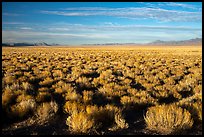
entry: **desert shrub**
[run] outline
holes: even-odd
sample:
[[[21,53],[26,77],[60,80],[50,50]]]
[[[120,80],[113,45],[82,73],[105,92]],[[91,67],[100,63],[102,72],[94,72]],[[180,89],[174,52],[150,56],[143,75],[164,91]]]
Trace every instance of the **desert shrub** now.
[[[120,113],[116,113],[114,119],[115,117],[115,121],[118,127],[122,129],[125,129],[129,127],[128,122],[127,124],[123,116],[122,115],[121,111]]]
[[[28,81],[30,83],[34,84],[38,83],[41,79],[37,76],[31,75],[33,76],[30,76],[28,80],[25,81]],[[20,79],[19,77],[18,81]]]
[[[175,105],[162,105],[158,106],[155,106],[151,107],[147,110],[146,115],[144,118],[147,126],[147,129],[157,132],[161,134],[172,134],[176,132],[178,132],[182,130],[189,129],[192,127],[193,123],[193,118],[192,120],[191,115],[186,109],[182,109],[182,108]]]
[[[100,107],[99,110],[94,113],[93,112],[91,116],[94,118],[94,119],[96,123],[97,127],[98,128],[102,129],[103,128],[111,127],[114,123],[114,111],[109,110],[102,107]]]
[[[52,78],[48,77],[44,79],[44,80],[38,83],[42,86],[50,86],[54,81]]]
[[[2,89],[4,89],[6,85],[4,80],[2,80]],[[3,75],[3,71],[2,74]],[[3,76],[1,77],[3,78]]]
[[[99,78],[93,78],[93,79],[92,83],[94,87],[99,87],[97,86],[101,83],[100,82]]]
[[[133,99],[135,98],[128,96],[125,96],[121,97],[121,101],[120,99],[121,104],[126,105],[133,104],[134,100]]]
[[[27,82],[23,82],[21,86],[22,86],[22,88],[26,91],[32,90],[33,89],[32,85]]]
[[[91,88],[92,86],[90,80],[92,78],[82,77],[78,77],[80,78],[76,79],[76,81],[79,85],[79,87],[83,89],[84,88]]]
[[[191,113],[194,120],[194,121],[201,122],[202,122],[202,102],[198,101],[194,103],[188,103],[185,108]]]
[[[98,90],[99,92],[106,96],[113,96],[114,93],[112,88],[109,83],[109,86],[108,84],[104,84],[102,88],[101,86]]]
[[[86,133],[86,134],[90,132],[92,128],[93,130],[94,126],[94,120],[90,115],[83,111],[77,113],[73,113],[70,117],[69,115],[66,121],[66,123],[69,127],[69,130],[75,133]]]
[[[128,90],[127,88],[127,93],[131,94],[129,95],[133,95],[137,94],[138,90],[134,88],[129,88]]]
[[[107,105],[99,108],[94,106],[88,107],[86,109],[87,113],[89,113],[94,119],[95,123],[95,127],[100,129],[104,128],[108,128],[110,130],[115,130],[123,128],[128,128],[128,125],[122,115],[122,114],[121,110],[117,107],[113,105],[109,105],[109,104]],[[92,110],[92,112],[89,111]]]
[[[36,103],[34,99],[26,99],[24,100],[23,100],[20,102],[16,104],[11,106],[10,112],[8,112],[9,117],[13,119],[14,118],[23,118],[27,116],[28,114],[32,112],[33,113],[35,111],[36,107]]]
[[[5,90],[3,94],[2,95],[2,107],[5,108],[13,102],[13,100],[16,100],[14,99],[18,96],[17,95],[13,93],[13,92],[9,90]]]
[[[117,112],[119,113],[116,113],[114,118],[115,120],[115,124],[110,128],[108,128],[110,129],[108,130],[115,131],[119,129],[125,129],[129,127],[128,122],[127,124],[124,118],[121,113],[122,112]]]
[[[64,112],[70,114],[74,113],[78,113],[83,110],[85,110],[85,106],[81,103],[76,101],[67,101],[64,106]]]
[[[53,88],[60,87],[64,85],[66,83],[62,80],[58,81],[55,85],[52,85]]]
[[[65,100],[77,101],[81,100],[82,96],[78,93],[75,91],[69,91],[65,93]]]
[[[47,102],[51,100],[51,94],[48,92],[39,92],[36,97],[35,97],[37,102]]]
[[[195,94],[202,93],[202,85],[197,85],[196,87],[195,85],[194,92]]]
[[[53,77],[58,77],[63,78],[64,76],[63,72],[60,70],[53,70]]]
[[[55,87],[55,92],[59,94],[62,94],[66,92],[67,91],[64,91],[61,87],[57,87],[56,89]]]
[[[5,90],[10,90],[14,92],[18,90],[20,90],[20,84],[18,83],[12,83],[12,85],[8,86],[10,85],[7,85]]]
[[[104,106],[104,108],[111,111],[115,113],[119,111],[120,109],[120,108],[116,106],[111,104],[108,104]]]
[[[29,80],[27,79],[33,76],[28,77],[24,75],[24,76],[19,77],[17,80],[17,82],[22,83],[23,82],[27,82]]]
[[[127,78],[125,78],[123,82],[128,85],[132,82],[132,80]]]
[[[41,72],[41,77],[47,78],[45,77],[51,77],[51,72],[47,70],[45,70]]]
[[[153,105],[157,104],[157,99],[152,98],[151,96],[147,94],[143,96],[141,95],[143,94],[142,91],[140,95],[140,93],[135,94],[137,95],[131,96],[122,96],[120,99],[121,104],[123,104],[125,106],[141,106],[150,105],[154,104]]]
[[[3,82],[4,80],[6,84],[11,84],[16,82],[15,76],[6,76],[3,78]]]
[[[19,84],[15,84],[15,83],[11,85],[9,86],[10,85],[6,85],[6,86],[2,91],[2,106],[4,107],[12,103],[13,102],[15,102],[15,98],[20,94],[23,92],[20,90],[19,89],[20,85],[19,87]]]
[[[18,78],[24,75],[25,74],[21,71],[16,71],[15,73],[15,77]]]
[[[55,92],[59,94],[63,94],[67,92],[73,92],[76,90],[69,84],[65,83],[61,81],[59,82],[58,82],[56,86],[58,87],[55,88]]]
[[[23,94],[18,95],[17,99],[16,97],[16,102],[20,103],[21,101],[30,100],[28,99],[32,99],[34,98],[30,95],[27,95],[23,93]]]
[[[94,115],[95,112],[96,114],[99,110],[99,109],[97,105],[87,105],[86,108],[86,112],[89,114]]]
[[[91,91],[83,91],[83,99],[84,103],[88,103],[87,104],[92,102],[93,96],[93,92]]]
[[[38,92],[49,92],[50,89],[46,87],[42,87],[38,89]]]
[[[19,118],[21,113],[23,117],[27,116],[31,111],[27,111],[26,107],[22,107],[29,100],[34,100],[41,105],[37,106],[40,118],[45,119],[55,112],[49,103],[53,98],[62,103],[66,102],[62,109],[70,118],[69,122],[70,130],[73,130],[74,121],[81,112],[86,116],[84,127],[90,127],[83,131],[89,133],[93,127],[103,131],[108,129],[114,131],[119,129],[128,127],[122,112],[129,109],[139,110],[143,110],[152,105],[167,103],[174,103],[187,110],[191,113],[195,125],[202,121],[202,94],[200,94],[202,90],[202,60],[201,51],[192,56],[190,50],[187,52],[179,49],[167,50],[154,49],[154,51],[141,49],[135,50],[127,50],[116,49],[118,50],[107,49],[100,51],[97,49],[82,48],[78,49],[72,48],[35,48],[31,50],[28,48],[4,48],[2,53],[2,104],[4,116],[9,115],[13,117]],[[178,119],[177,107],[172,113],[168,112],[168,118],[172,118],[171,114],[174,113],[175,121],[176,124],[168,119],[166,123],[170,122],[166,127],[161,124],[154,124],[159,121],[152,115],[152,119],[156,119],[152,127],[165,127],[158,131],[165,130],[171,124],[176,127],[167,129],[172,133],[176,130],[180,130],[178,124],[186,120],[182,118]],[[89,121],[94,121],[93,126],[85,126]],[[164,111],[160,117],[167,115]],[[161,113],[160,110],[157,114],[155,110],[155,115]],[[193,96],[199,93],[199,97]],[[183,116],[187,119],[189,117]],[[180,55],[177,54],[178,50]],[[116,106],[109,104],[115,104]]]
[[[23,73],[23,76],[28,78],[32,76],[31,72],[29,70],[28,72],[26,71],[22,72],[24,71],[20,72],[22,71],[19,72]]]
[[[200,120],[202,123],[202,102],[196,102],[198,103],[193,103],[193,105],[191,105],[195,108],[192,110],[197,110],[195,112],[197,113],[194,115],[197,115],[199,121]],[[189,109],[189,111],[190,111],[190,110]]]
[[[57,113],[58,109],[58,104],[54,101],[50,101],[52,102],[44,102],[40,105],[37,107],[37,113],[36,115],[42,120],[47,120],[51,118]]]
[[[194,120],[194,124],[196,122],[202,122],[202,101],[199,97],[199,96],[194,95],[194,96],[186,98],[186,99],[181,100],[178,102],[177,103],[178,105],[188,110],[191,114]]]

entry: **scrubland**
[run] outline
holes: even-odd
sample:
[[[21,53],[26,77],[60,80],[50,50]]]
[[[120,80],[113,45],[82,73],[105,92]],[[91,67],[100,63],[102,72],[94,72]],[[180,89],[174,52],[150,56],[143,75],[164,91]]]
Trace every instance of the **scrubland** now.
[[[175,47],[171,46],[143,47],[139,46],[135,47],[131,46],[121,47],[114,46],[110,47],[23,47],[19,48],[15,47],[2,47],[2,104],[3,134],[86,134],[90,135],[117,134],[166,134],[202,134],[202,46],[181,46]]]

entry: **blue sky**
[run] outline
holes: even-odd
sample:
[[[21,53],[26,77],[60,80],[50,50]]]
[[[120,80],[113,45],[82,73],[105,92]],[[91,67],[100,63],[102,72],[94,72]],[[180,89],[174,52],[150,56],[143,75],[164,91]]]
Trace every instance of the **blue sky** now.
[[[74,45],[83,44],[110,43],[146,43],[158,40],[184,40],[198,37],[202,38],[202,2],[2,2],[2,42],[42,42],[64,44]]]

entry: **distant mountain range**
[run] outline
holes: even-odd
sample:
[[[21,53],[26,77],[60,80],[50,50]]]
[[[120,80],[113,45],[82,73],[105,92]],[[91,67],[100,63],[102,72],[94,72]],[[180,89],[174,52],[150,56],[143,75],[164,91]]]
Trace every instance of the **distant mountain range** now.
[[[202,38],[196,38],[194,39],[187,40],[177,41],[164,41],[158,40],[148,43],[143,44],[139,43],[111,43],[95,44],[82,44],[85,45],[97,45],[95,46],[100,45],[98,46],[103,45],[202,45]]]
[[[26,43],[2,43],[2,46],[17,47],[16,46],[20,47],[18,46],[56,46],[60,44],[54,44],[56,43],[50,44],[48,44],[44,42],[38,43],[28,43],[24,42]]]
[[[202,38],[197,38],[188,40],[176,41],[164,41],[158,40],[147,44],[150,45],[202,45]]]
[[[82,44],[85,45],[136,45],[136,43],[103,43],[101,44]]]
[[[188,40],[176,41],[166,41],[156,40],[156,41],[144,44],[138,43],[112,43],[96,44],[83,44],[84,46],[89,45],[100,45],[98,46],[103,45],[103,46],[110,45],[202,45],[202,38],[197,38]],[[23,46],[59,46],[59,44],[55,44],[55,43],[52,44],[48,44],[44,42],[40,42],[42,43],[2,43],[2,46],[16,47]]]

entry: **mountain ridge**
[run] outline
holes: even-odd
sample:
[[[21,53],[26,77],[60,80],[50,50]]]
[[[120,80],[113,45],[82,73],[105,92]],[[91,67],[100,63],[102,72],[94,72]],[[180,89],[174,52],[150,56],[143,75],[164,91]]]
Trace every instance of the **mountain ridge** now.
[[[154,45],[202,45],[202,38],[196,38],[187,40],[173,41],[167,41],[157,40],[152,42],[146,43],[111,43],[95,44],[80,44],[85,46],[88,45],[96,45],[94,46],[99,45],[99,46],[101,45],[105,46],[106,45],[151,45],[149,46]],[[14,47],[25,46],[60,46],[60,44],[56,44],[56,43],[49,44],[44,42],[32,43],[22,42],[18,43],[12,42],[14,43],[2,43],[2,46]],[[67,43],[66,45],[68,45]]]
[[[19,42],[14,42],[12,43],[2,43],[2,46],[16,47],[23,46],[56,46],[60,44],[54,44],[56,43],[50,44],[43,42],[34,43],[22,42],[17,43]]]
[[[150,45],[187,45],[191,44],[189,45],[196,44],[202,44],[202,38],[195,38],[193,39],[186,40],[174,41],[166,41],[158,40],[148,43]]]

